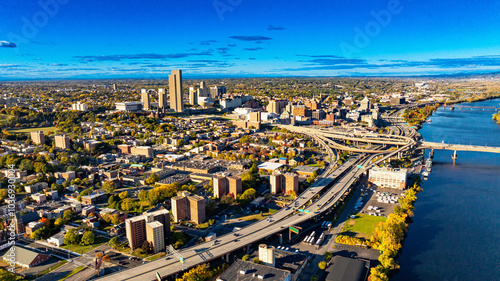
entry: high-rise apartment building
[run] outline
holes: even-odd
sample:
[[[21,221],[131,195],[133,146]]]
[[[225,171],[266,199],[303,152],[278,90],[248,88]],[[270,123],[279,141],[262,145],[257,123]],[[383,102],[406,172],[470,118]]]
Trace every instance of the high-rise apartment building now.
[[[146,238],[154,252],[155,253],[165,250],[165,242],[163,224],[157,221],[154,221],[146,223]]]
[[[141,101],[143,104],[143,109],[145,110],[149,110],[151,109],[150,104],[150,97],[149,92],[145,89],[141,89]]]
[[[70,106],[72,106],[72,110],[79,111],[88,111],[88,107],[87,104],[83,103],[81,103],[80,101],[76,103],[74,103]]]
[[[286,173],[284,174],[285,186],[285,191],[288,195],[289,194],[293,191],[296,195],[299,194],[299,187],[298,178],[298,174],[292,173]]]
[[[34,131],[36,132],[31,132],[31,137],[32,141],[36,144],[39,144],[43,145],[45,144],[45,140],[44,133],[43,131]]]
[[[219,198],[220,198],[227,194],[228,186],[228,181],[226,177],[222,176],[218,176],[214,178],[213,179],[213,183],[214,197]]]
[[[227,178],[229,183],[229,193],[234,194],[232,195],[236,198],[237,195],[242,193],[242,182],[240,177],[232,176],[231,176]]]
[[[181,112],[183,111],[182,88],[182,71],[180,70],[172,70],[172,74],[169,75],[169,86],[170,104],[170,108],[177,112]]]
[[[66,149],[70,149],[70,138],[66,135],[57,135],[59,136],[55,136],[55,144],[57,148]]]
[[[218,175],[220,176],[213,178],[214,193],[214,197],[219,198],[223,197],[223,196],[228,194],[232,194],[235,199],[237,195],[242,193],[242,185],[241,178],[234,176],[227,177]]]
[[[276,172],[269,176],[271,177],[270,178],[271,194],[278,194],[282,192],[284,192],[288,194],[292,191],[294,191],[297,195],[299,192],[298,175],[294,173],[287,173],[283,174],[279,172]]]
[[[142,247],[145,240],[153,244],[152,240],[148,239],[147,228],[147,224],[153,222],[157,222],[153,228],[158,232],[157,224],[161,224],[161,230],[163,237],[163,249],[165,246],[166,240],[170,233],[170,211],[163,209],[159,210],[134,217],[130,218],[125,221],[126,235],[129,242],[129,245],[132,250]],[[157,240],[155,245],[158,245],[159,248],[161,243]]]
[[[189,220],[199,224],[205,221],[205,199],[200,196],[192,194],[186,191],[180,191],[176,197],[171,198],[171,207],[174,220],[176,223],[182,220]]]

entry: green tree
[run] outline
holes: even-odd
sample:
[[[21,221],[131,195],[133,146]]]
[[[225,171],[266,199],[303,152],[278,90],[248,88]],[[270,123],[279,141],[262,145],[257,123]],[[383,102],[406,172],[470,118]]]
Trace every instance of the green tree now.
[[[0,280],[5,281],[15,281],[17,280],[17,276],[14,274],[2,268],[0,268]]]
[[[142,253],[144,253],[149,254],[151,251],[151,246],[149,242],[148,241],[144,241],[142,247],[141,246]]]
[[[126,198],[122,201],[121,205],[121,209],[125,211],[130,211],[134,209],[134,203],[132,199],[130,198]]]
[[[112,181],[107,181],[103,183],[102,188],[106,190],[109,193],[113,192],[116,188],[116,186],[114,182]]]
[[[63,216],[64,220],[68,221],[72,221],[74,217],[75,213],[71,210],[65,210]]]
[[[95,235],[93,231],[85,231],[82,237],[80,244],[85,245],[93,245],[95,241]]]
[[[55,221],[54,225],[59,228],[62,228],[60,227],[64,226],[65,222],[63,218],[57,218]]]
[[[249,255],[244,255],[242,258],[243,261],[247,261],[250,257]]]
[[[156,182],[160,180],[159,176],[157,174],[153,173],[146,179],[146,184],[150,185],[154,185]]]
[[[124,199],[129,197],[129,195],[127,191],[122,191],[124,192],[119,193],[119,195],[118,195],[120,199]]]
[[[76,229],[72,228],[73,229],[69,229],[67,233],[65,235],[65,243],[70,245],[74,245],[79,244],[80,240],[80,238],[79,234],[78,234]]]
[[[109,246],[113,248],[116,248],[119,244],[118,238],[116,237],[114,237],[110,239],[108,243]]]
[[[253,262],[259,264],[260,262],[258,257],[255,257],[253,260]]]

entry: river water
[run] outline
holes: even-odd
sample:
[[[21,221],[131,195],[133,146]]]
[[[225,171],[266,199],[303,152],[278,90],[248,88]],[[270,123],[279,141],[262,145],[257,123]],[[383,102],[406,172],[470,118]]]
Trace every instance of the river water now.
[[[413,222],[410,226],[399,260],[401,269],[390,281],[435,280],[499,280],[500,268],[500,154],[468,152],[457,152],[458,159],[454,167],[451,158],[452,151],[435,150],[432,172],[427,180],[422,185],[423,191],[419,194],[415,206]],[[426,123],[420,131],[426,141],[495,146],[500,148],[500,127],[492,119],[493,110],[446,110],[439,108],[431,117],[433,123]],[[471,104],[473,106],[500,106],[500,98]]]

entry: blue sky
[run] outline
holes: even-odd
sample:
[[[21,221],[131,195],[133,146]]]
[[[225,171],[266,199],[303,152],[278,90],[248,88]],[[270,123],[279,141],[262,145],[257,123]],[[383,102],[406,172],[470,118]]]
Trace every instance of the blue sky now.
[[[165,78],[172,69],[181,68],[185,77],[310,76],[405,75],[446,74],[469,72],[500,71],[500,1],[482,1],[378,0],[363,1],[359,0],[205,0],[163,1],[153,0],[135,1],[123,0],[89,1],[67,0],[19,0],[3,2],[0,11],[0,79],[105,78]]]

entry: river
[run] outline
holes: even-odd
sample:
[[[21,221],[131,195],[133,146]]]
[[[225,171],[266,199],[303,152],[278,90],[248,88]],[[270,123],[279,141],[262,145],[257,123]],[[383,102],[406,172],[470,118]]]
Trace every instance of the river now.
[[[500,181],[500,154],[468,152],[457,152],[458,159],[454,167],[451,158],[451,151],[435,150],[434,162],[430,176],[422,185],[423,190],[419,195],[415,205],[414,216],[398,260],[401,266],[399,272],[392,277],[390,281],[435,280],[447,280],[451,281],[468,280],[498,280],[500,273]],[[500,147],[500,127],[492,119],[493,110],[446,110],[440,108],[431,116],[432,122],[424,125],[420,132],[426,141],[493,146]],[[474,106],[500,106],[500,99],[471,103]]]

